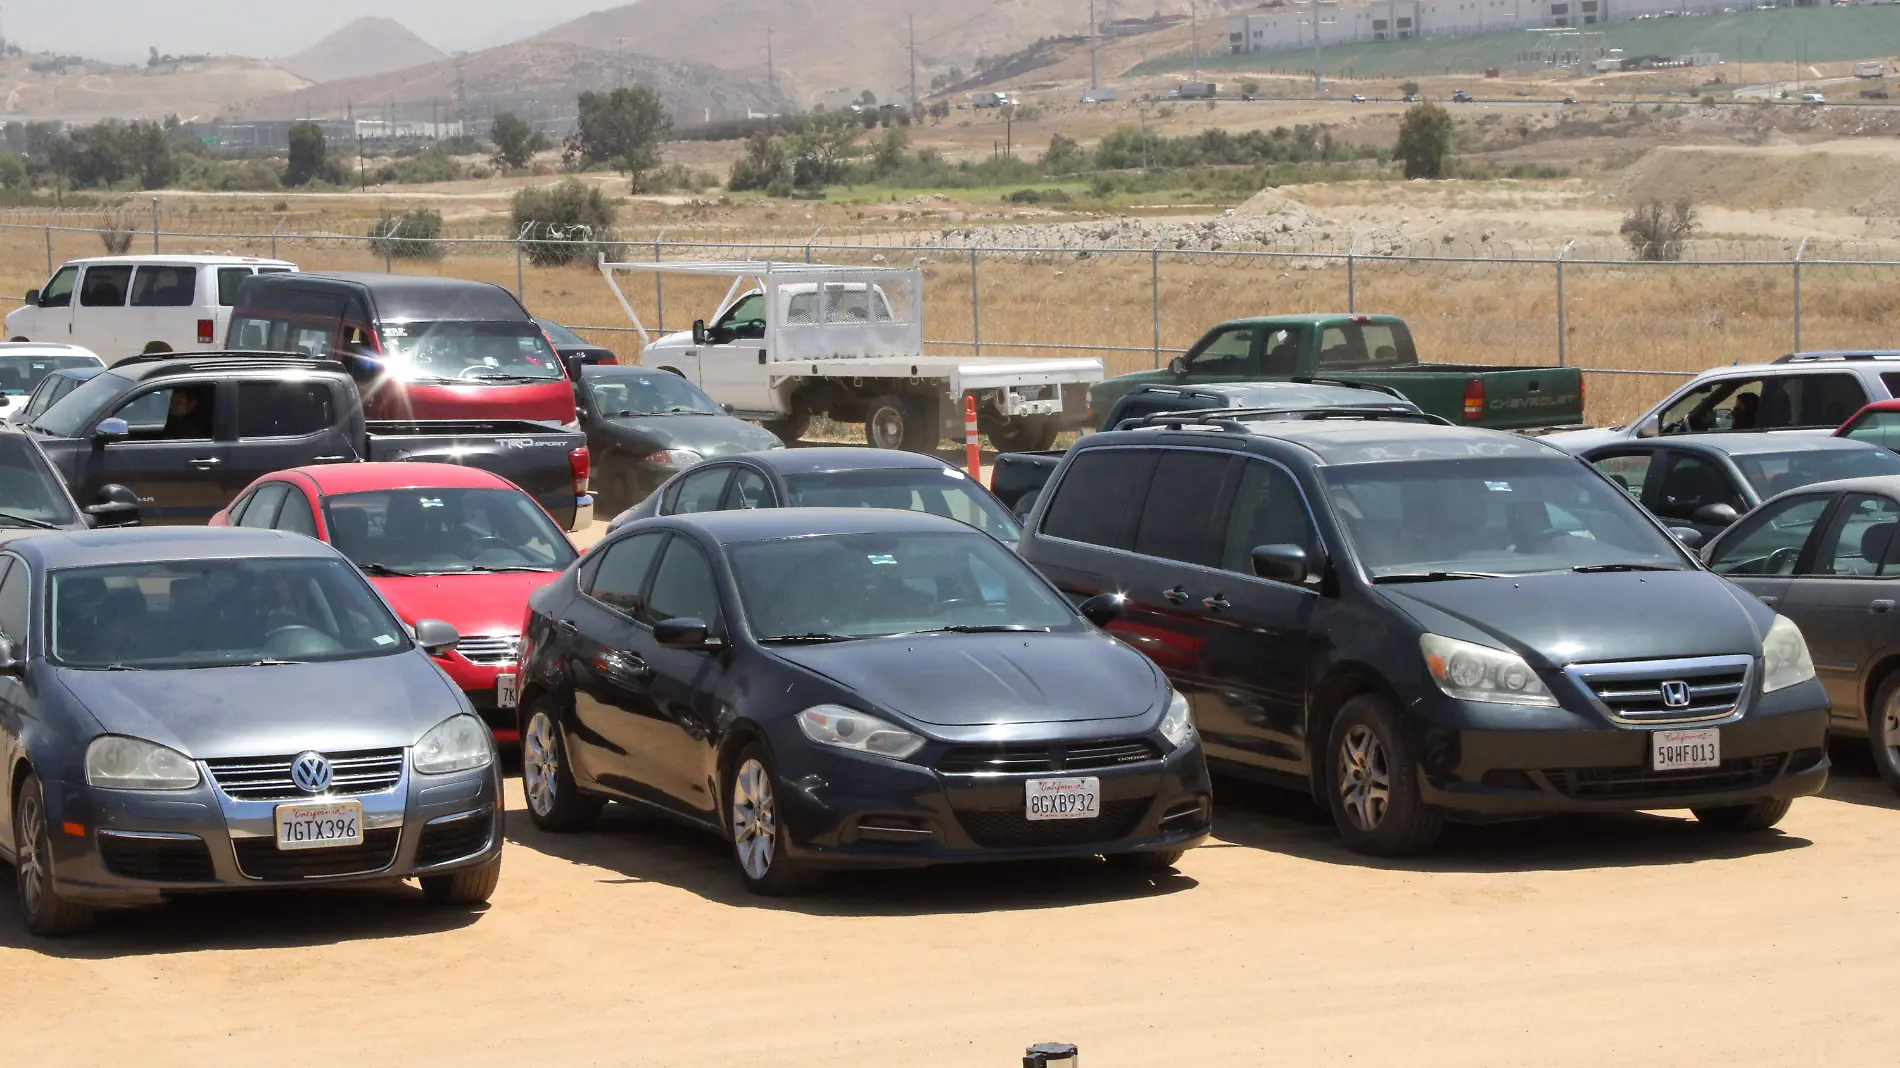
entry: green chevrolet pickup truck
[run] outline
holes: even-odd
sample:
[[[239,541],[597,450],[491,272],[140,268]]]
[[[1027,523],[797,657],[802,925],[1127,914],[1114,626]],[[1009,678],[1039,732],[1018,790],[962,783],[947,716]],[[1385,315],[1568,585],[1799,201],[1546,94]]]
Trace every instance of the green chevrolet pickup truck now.
[[[1426,412],[1462,425],[1504,430],[1543,430],[1579,427],[1583,422],[1584,389],[1581,371],[1573,368],[1420,363],[1408,326],[1399,318],[1381,315],[1315,314],[1272,316],[1231,321],[1215,327],[1166,368],[1109,378],[1090,389],[1090,413],[1105,413],[1122,394],[1144,383],[1193,384],[1320,378],[1347,383],[1366,383],[1394,388]]]

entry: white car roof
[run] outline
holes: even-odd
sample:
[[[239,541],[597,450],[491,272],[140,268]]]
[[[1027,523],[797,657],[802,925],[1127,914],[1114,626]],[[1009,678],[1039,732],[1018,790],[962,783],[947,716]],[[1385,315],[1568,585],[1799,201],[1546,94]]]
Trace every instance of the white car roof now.
[[[136,254],[131,255],[92,257],[69,260],[67,264],[96,265],[135,265],[142,264],[165,265],[252,265],[277,266],[295,268],[297,264],[277,259],[231,255],[189,254]]]

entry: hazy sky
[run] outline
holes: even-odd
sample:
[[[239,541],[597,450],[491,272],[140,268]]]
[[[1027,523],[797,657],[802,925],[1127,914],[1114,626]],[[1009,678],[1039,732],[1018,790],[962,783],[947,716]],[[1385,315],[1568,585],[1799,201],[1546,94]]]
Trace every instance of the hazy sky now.
[[[279,0],[89,0],[76,5],[53,3],[6,3],[0,0],[0,31],[26,48],[114,59],[145,56],[152,45],[170,54],[211,52],[273,57],[291,54],[358,17],[374,14],[395,18],[435,46],[446,49],[492,44],[492,37],[511,26],[538,29],[590,11],[620,6],[626,0],[537,0],[531,5],[509,0],[327,0],[323,3],[284,3]],[[657,0],[664,3],[688,3],[692,0]]]

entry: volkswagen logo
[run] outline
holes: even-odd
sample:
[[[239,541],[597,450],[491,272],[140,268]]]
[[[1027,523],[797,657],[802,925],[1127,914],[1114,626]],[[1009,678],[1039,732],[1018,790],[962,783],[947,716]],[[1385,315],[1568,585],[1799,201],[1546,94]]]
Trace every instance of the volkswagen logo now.
[[[306,752],[297,757],[291,765],[291,773],[294,784],[301,790],[310,794],[319,794],[328,790],[332,783],[333,769],[326,757],[316,752]]]
[[[1691,691],[1688,683],[1680,680],[1672,680],[1661,683],[1660,689],[1664,707],[1670,709],[1680,709],[1689,707],[1691,703]]]

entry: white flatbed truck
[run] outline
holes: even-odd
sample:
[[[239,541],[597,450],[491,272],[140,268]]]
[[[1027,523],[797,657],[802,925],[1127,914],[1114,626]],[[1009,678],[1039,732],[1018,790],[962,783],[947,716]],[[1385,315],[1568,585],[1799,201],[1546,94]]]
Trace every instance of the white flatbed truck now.
[[[923,340],[923,280],[920,268],[876,268],[762,261],[664,262],[611,262],[603,259],[599,270],[641,337],[640,364],[679,373],[740,417],[757,420],[789,443],[800,438],[815,415],[865,424],[867,442],[874,447],[933,452],[945,436],[963,437],[963,397],[976,399],[979,428],[999,451],[1047,449],[1059,431],[1087,425],[1088,386],[1104,379],[1103,361],[1095,358],[1033,360],[983,356],[959,357],[926,355]],[[732,278],[731,286],[711,320],[696,320],[691,330],[652,335],[628,300],[616,276],[639,273]]]

